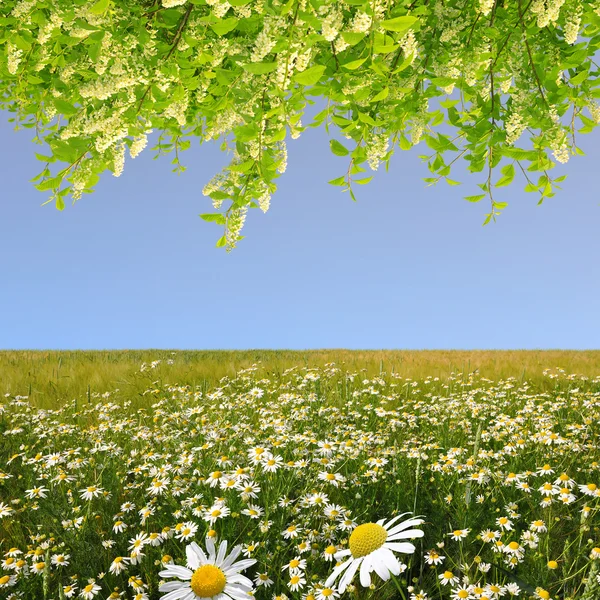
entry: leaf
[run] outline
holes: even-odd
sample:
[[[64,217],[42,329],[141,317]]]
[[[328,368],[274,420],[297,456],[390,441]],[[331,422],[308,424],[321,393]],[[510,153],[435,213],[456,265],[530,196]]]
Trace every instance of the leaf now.
[[[413,147],[411,143],[402,133],[399,141],[399,145],[402,150],[409,150]]]
[[[513,181],[515,174],[515,170],[513,165],[509,164],[504,167],[502,167],[501,171],[504,176],[494,185],[497,187],[502,187],[508,185]]]
[[[486,196],[486,194],[482,194],[480,195],[467,196],[463,198],[469,202],[474,202],[472,203],[478,202],[485,198]]]
[[[353,180],[354,183],[364,185],[364,184],[368,184],[373,178],[373,176],[372,176],[361,179],[357,179]]]
[[[335,155],[340,156],[346,156],[349,154],[349,150],[342,144],[338,141],[333,138],[330,142],[330,146],[331,150]]]
[[[198,215],[203,219],[208,222],[215,222],[220,225],[225,225],[226,221],[225,216],[220,213],[206,213]]]
[[[350,70],[355,70],[359,67],[366,61],[368,57],[352,61],[349,62],[341,65],[342,67],[347,69]]]
[[[341,35],[345,42],[351,46],[355,45],[359,42],[365,37],[365,33],[351,32],[342,32]]]
[[[93,14],[97,14],[95,15],[103,14],[107,9],[109,5],[110,1],[111,0],[99,0],[88,10]]]
[[[258,62],[256,63],[251,63],[243,64],[242,67],[247,72],[255,74],[264,74],[269,73],[277,69],[277,62]]]
[[[345,185],[346,180],[345,176],[342,176],[337,178],[328,181],[329,184],[336,186],[341,186]]]
[[[525,192],[537,192],[538,190],[538,189],[536,185],[532,183],[528,183],[524,189]]]
[[[59,98],[53,98],[53,102],[57,110],[65,116],[69,116],[77,113],[78,109],[68,102]]]
[[[227,244],[227,240],[225,235],[223,235],[217,242],[215,247],[223,247]]]
[[[211,29],[218,35],[221,36],[226,34],[235,29],[239,22],[239,18],[231,17],[226,19],[220,20],[218,22],[210,24]]]
[[[56,196],[56,208],[60,211],[64,210],[65,206],[62,196],[57,195],[59,196]]]
[[[322,65],[317,65],[302,72],[296,73],[293,78],[297,83],[308,86],[316,84],[326,70],[326,66]]]
[[[415,17],[409,16],[402,16],[380,22],[380,26],[389,31],[399,32],[401,33],[406,31],[412,27],[419,20]]]
[[[389,93],[389,88],[386,87],[377,94],[371,99],[371,102],[375,102],[379,101],[384,100],[388,97]]]

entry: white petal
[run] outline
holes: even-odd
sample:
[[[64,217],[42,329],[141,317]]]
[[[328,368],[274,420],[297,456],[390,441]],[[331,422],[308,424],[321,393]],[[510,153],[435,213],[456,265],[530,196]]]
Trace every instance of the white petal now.
[[[381,526],[382,525],[383,525],[385,519],[381,519],[377,521],[376,524]]]
[[[401,532],[388,536],[387,541],[394,541],[400,539],[404,539],[419,538],[424,536],[424,532],[422,530],[413,529]]]
[[[249,596],[246,591],[240,589],[233,586],[227,586],[224,590],[224,594],[235,600],[248,600]]]
[[[326,587],[330,587],[332,583],[333,583],[340,573],[350,566],[354,560],[361,560],[359,559],[350,559],[335,568],[334,569],[326,581],[325,584]]]
[[[168,565],[166,569],[158,573],[161,578],[172,577],[177,577],[185,581],[190,580],[193,574],[191,570],[181,566],[177,565]]]
[[[411,519],[399,524],[388,530],[388,535],[393,535],[398,532],[424,523],[423,519]]]
[[[406,554],[414,553],[415,549],[414,545],[408,542],[402,542],[398,543],[394,542],[386,542],[383,547],[388,548],[397,552],[408,553]]]
[[[394,517],[384,525],[385,530],[389,530],[393,523],[397,521],[399,519],[411,513],[407,512],[398,515]]]
[[[199,568],[200,564],[200,560],[198,554],[194,550],[191,544],[186,547],[187,566],[194,571]]]
[[[244,559],[230,566],[227,571],[231,573],[236,573],[249,567],[253,565],[257,562],[256,559]]]
[[[206,546],[209,553],[209,562],[213,563],[214,565],[215,557],[215,548],[214,541],[211,537],[207,536],[206,539]]]
[[[241,552],[242,550],[242,546],[237,544],[232,550],[228,557],[224,561],[221,566],[221,569],[224,571],[231,565],[233,564]]]
[[[191,542],[190,546],[192,547],[194,551],[197,555],[198,556],[200,565],[202,565],[208,563],[208,559],[205,553],[199,545],[195,542]]]
[[[163,584],[159,587],[159,592],[169,592],[184,587],[190,589],[187,583],[180,581],[171,581]]]
[[[383,547],[378,550],[379,553],[386,566],[393,575],[400,575],[401,567],[398,560],[388,548],[384,545]]]
[[[371,556],[371,563],[375,571],[383,581],[387,581],[390,577],[389,570],[384,563],[378,551]]]
[[[190,589],[188,588],[181,588],[181,589],[173,591],[161,597],[161,600],[180,600],[189,595]]]
[[[220,567],[226,555],[227,545],[227,540],[223,540],[220,544],[219,546],[218,553],[215,564]]]
[[[360,567],[360,582],[363,587],[369,587],[371,584],[370,570],[371,566],[368,556],[364,557],[362,563]]]
[[[235,584],[244,587],[252,589],[253,582],[248,578],[240,574],[235,574],[231,576],[226,576],[227,583]]]
[[[344,549],[346,550],[341,550],[337,552],[334,554],[334,558],[338,559],[345,556],[351,555],[351,550],[349,549]]]
[[[343,593],[348,585],[352,580],[356,573],[362,561],[358,558],[353,560],[351,566],[344,574],[340,580],[338,587],[339,593]]]

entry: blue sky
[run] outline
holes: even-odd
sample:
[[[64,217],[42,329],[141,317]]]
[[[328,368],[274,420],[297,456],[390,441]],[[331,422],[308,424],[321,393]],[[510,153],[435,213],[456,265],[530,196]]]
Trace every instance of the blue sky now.
[[[280,177],[267,214],[251,208],[238,247],[229,254],[214,245],[223,228],[200,220],[199,213],[214,212],[210,199],[202,195],[202,186],[230,160],[215,141],[200,145],[197,138],[181,157],[188,170],[179,176],[171,172],[171,154],[153,161],[152,143],[134,160],[128,157],[120,179],[104,172],[94,194],[86,195],[73,206],[69,198],[62,214],[51,204],[40,206],[49,196],[28,182],[43,166],[33,155],[48,150],[31,142],[32,130],[14,131],[7,112],[0,113],[0,132],[4,146],[0,168],[3,184],[0,247],[0,349],[121,349],[126,348],[219,349],[277,348],[420,349],[587,349],[600,347],[600,278],[598,274],[600,205],[596,178],[600,152],[597,134],[579,136],[579,146],[587,153],[552,171],[569,176],[556,196],[537,206],[537,195],[524,193],[521,178],[497,192],[497,200],[510,202],[497,221],[481,227],[489,203],[470,204],[461,197],[477,193],[483,174],[468,174],[461,162],[451,176],[464,184],[427,187],[421,178],[430,175],[418,157],[429,149],[422,143],[408,153],[396,150],[387,173],[381,165],[368,185],[354,187],[358,202],[326,182],[347,172],[348,158],[331,155],[325,129],[309,127],[297,140],[288,139],[288,171]],[[301,123],[307,125],[322,106],[320,102],[309,108]]]

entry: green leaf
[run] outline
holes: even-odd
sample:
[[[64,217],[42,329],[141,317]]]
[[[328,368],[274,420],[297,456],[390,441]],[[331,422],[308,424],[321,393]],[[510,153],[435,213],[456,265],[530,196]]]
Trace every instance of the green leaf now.
[[[221,20],[215,23],[210,24],[211,29],[218,35],[221,36],[226,34],[235,29],[239,23],[239,19],[233,17]]]
[[[482,194],[480,195],[467,196],[463,198],[469,202],[474,202],[472,203],[478,202],[485,198],[486,196],[486,194]]]
[[[349,150],[343,145],[338,141],[333,138],[330,142],[330,146],[331,150],[335,155],[340,156],[346,156],[349,154]]]
[[[409,16],[402,16],[380,22],[380,26],[387,30],[401,33],[406,31],[412,27],[419,20],[415,17]]]
[[[371,99],[371,102],[377,102],[383,100],[384,100],[388,97],[389,93],[389,89],[390,88],[386,87],[377,94]]]
[[[296,73],[293,78],[297,83],[307,86],[313,85],[317,83],[325,71],[327,66],[321,65],[317,65],[302,72]]]
[[[347,69],[350,70],[355,70],[359,67],[366,61],[368,57],[352,61],[349,62],[341,65],[342,67]]]
[[[448,184],[452,186],[459,185],[462,183],[451,179],[447,177],[446,176],[445,180]]]
[[[346,181],[345,175],[340,177],[336,178],[329,181],[327,182],[330,184],[336,186],[341,186],[345,185]]]
[[[226,236],[224,234],[217,242],[215,247],[222,247],[226,246],[227,242]]]
[[[109,5],[110,1],[111,0],[99,0],[88,10],[93,14],[97,14],[95,15],[103,14],[107,9]]]
[[[495,209],[501,210],[507,207],[508,206],[508,202],[493,202],[495,203],[493,205]]]
[[[58,195],[56,197],[56,208],[60,211],[64,210],[65,206],[62,196]]]
[[[53,98],[53,102],[57,110],[65,116],[69,116],[77,113],[79,109],[78,109],[68,102],[59,98]]]
[[[412,146],[411,142],[402,134],[399,141],[399,145],[402,150],[409,150],[413,147]]]
[[[225,225],[226,219],[224,215],[220,213],[206,213],[198,215],[203,219],[208,222],[215,222],[220,225]]]
[[[513,181],[515,174],[514,165],[510,164],[502,167],[501,172],[503,173],[503,177],[494,185],[497,187],[502,187],[508,185]]]
[[[538,190],[538,189],[536,185],[532,183],[528,183],[524,189],[525,192],[537,192]]]
[[[367,184],[373,179],[373,176],[369,176],[371,177],[365,177],[367,178],[353,180],[354,183],[362,185]]]
[[[359,42],[365,37],[365,33],[351,32],[342,32],[341,35],[345,42],[351,46],[355,45]]]
[[[247,72],[255,74],[264,74],[269,73],[277,69],[277,62],[258,62],[256,63],[251,63],[243,64],[242,67]]]

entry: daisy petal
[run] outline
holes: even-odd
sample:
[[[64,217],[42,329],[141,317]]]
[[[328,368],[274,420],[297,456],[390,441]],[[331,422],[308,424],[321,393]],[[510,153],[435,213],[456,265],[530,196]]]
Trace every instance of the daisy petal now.
[[[161,600],[180,600],[189,595],[190,589],[186,587],[173,591],[172,591],[161,597]]]
[[[368,561],[368,556],[363,558],[362,563],[360,567],[360,582],[363,587],[369,587],[371,584],[370,570],[371,566],[369,559]]]
[[[159,587],[159,591],[167,593],[181,588],[188,588],[187,584],[181,581],[171,581],[163,584]]]
[[[393,535],[398,532],[424,523],[424,519],[414,518],[415,519],[410,519],[399,524],[388,530],[388,535]]]
[[[398,515],[394,517],[389,521],[387,523],[384,527],[388,531],[394,522],[395,522],[399,519],[411,513],[407,512]]]
[[[377,574],[383,581],[387,581],[390,577],[390,573],[389,570],[381,559],[380,560],[379,552],[374,556],[372,556],[371,561],[373,568]]]
[[[234,564],[226,570],[230,573],[236,573],[249,567],[253,565],[257,562],[256,559],[244,559]]]
[[[351,551],[350,549],[347,549],[336,552],[334,555],[334,558],[338,559],[345,556],[351,555]]]
[[[354,561],[354,560],[358,560],[360,563],[360,559],[350,559],[335,568],[327,579],[325,583],[325,587],[330,587],[332,583],[333,583],[340,573],[350,566]]]
[[[338,587],[339,593],[343,593],[348,585],[354,577],[361,563],[360,557],[352,561],[350,568],[348,568],[340,580]]]
[[[204,564],[208,563],[208,559],[205,553],[196,542],[191,542],[191,544],[190,545],[199,558],[199,562],[201,565]]]
[[[213,563],[214,565],[215,557],[215,546],[214,541],[211,537],[207,536],[206,539],[206,546],[209,553],[209,562]]]
[[[219,566],[221,565],[226,555],[227,545],[227,540],[224,540],[220,543],[217,556],[215,565]]]
[[[227,569],[233,564],[243,549],[241,545],[236,545],[232,550],[230,554],[224,561],[221,566],[221,569],[225,571]]]
[[[378,551],[384,563],[391,573],[396,576],[400,574],[401,568],[398,560],[388,548],[385,545]]]
[[[400,539],[407,539],[420,537],[424,537],[424,531],[417,529],[412,529],[410,530],[404,531],[388,536],[387,540],[394,541]]]
[[[388,548],[397,552],[408,553],[414,553],[415,549],[414,545],[408,542],[402,542],[398,543],[392,542],[386,542],[382,547]]]
[[[164,570],[159,572],[159,576],[162,578],[173,577],[177,577],[183,580],[190,580],[193,574],[191,570],[181,566],[177,565],[170,565]]]
[[[187,566],[194,571],[199,568],[200,564],[200,560],[198,554],[194,550],[191,544],[186,547]]]

